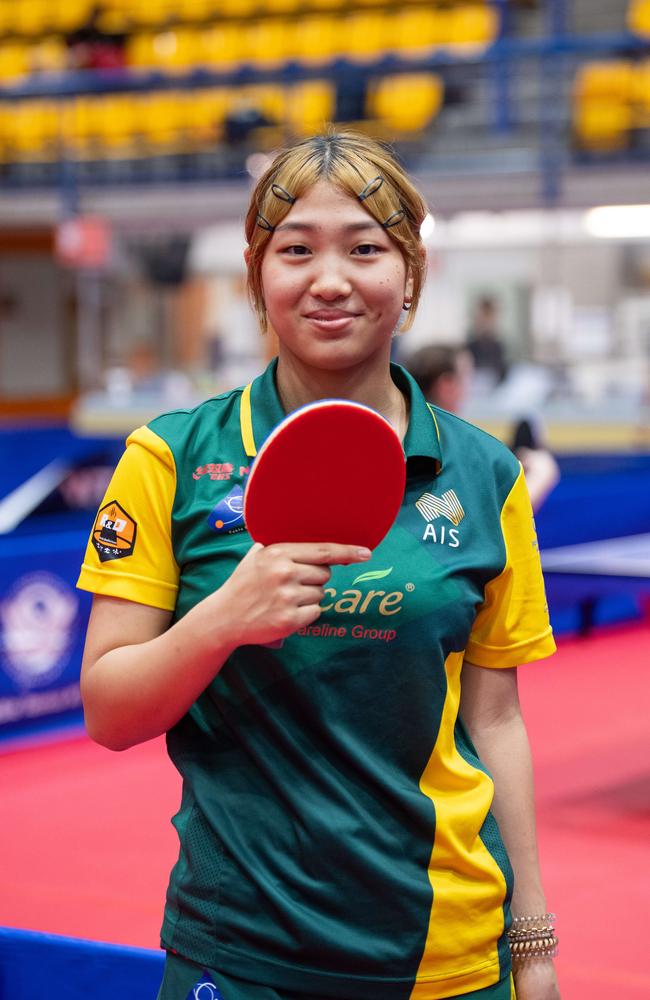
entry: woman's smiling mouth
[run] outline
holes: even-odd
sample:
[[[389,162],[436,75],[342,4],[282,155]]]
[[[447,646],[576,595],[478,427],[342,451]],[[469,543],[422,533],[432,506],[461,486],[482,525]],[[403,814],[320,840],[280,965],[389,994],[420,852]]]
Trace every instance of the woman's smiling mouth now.
[[[330,309],[322,308],[305,313],[305,318],[320,329],[335,332],[342,330],[353,320],[359,315],[359,313],[338,309]]]

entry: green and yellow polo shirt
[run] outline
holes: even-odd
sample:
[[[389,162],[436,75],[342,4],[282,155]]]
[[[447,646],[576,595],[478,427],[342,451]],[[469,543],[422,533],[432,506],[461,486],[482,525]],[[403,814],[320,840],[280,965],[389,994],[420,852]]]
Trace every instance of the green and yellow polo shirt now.
[[[161,944],[206,967],[279,988],[364,1000],[435,1000],[491,986],[510,971],[506,939],[513,874],[492,813],[493,784],[458,715],[462,658],[487,668],[512,667],[553,653],[532,512],[520,464],[500,442],[451,414],[429,407],[410,375],[394,365],[392,378],[410,397],[410,420],[405,442],[407,483],[400,515],[368,564],[334,567],[318,621],[287,638],[280,649],[248,645],[237,649],[191,709],[168,734],[169,754],[183,778],[182,804],[174,820],[180,843],[180,856],[171,874]],[[251,544],[242,519],[242,488],[256,449],[283,417],[272,364],[249,386],[210,399],[193,410],[165,414],[131,435],[93,527],[79,583],[85,589],[172,610],[176,620],[227,579]],[[350,496],[340,482],[341,504],[367,503],[383,487],[380,467],[363,497]],[[299,504],[299,466],[295,481],[276,484],[287,504]],[[321,456],[337,477],[337,454]]]

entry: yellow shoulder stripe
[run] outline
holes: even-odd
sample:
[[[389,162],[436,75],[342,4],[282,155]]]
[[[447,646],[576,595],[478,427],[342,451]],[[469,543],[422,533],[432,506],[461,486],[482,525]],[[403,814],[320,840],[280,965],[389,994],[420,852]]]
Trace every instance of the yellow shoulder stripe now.
[[[440,432],[438,423],[432,406],[428,402],[427,404],[433,419],[434,424],[436,431],[438,441],[440,444]]]
[[[253,432],[251,402],[251,382],[244,389],[241,396],[240,407],[240,421],[242,440],[247,457],[252,458],[256,456],[256,447]]]

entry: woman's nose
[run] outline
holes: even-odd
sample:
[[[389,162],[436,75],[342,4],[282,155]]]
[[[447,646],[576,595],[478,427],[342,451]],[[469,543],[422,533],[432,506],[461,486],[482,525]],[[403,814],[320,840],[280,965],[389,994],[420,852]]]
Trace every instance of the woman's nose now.
[[[331,259],[327,262],[323,261],[322,265],[314,275],[310,287],[311,294],[315,297],[328,300],[333,300],[350,295],[353,287],[341,263]]]

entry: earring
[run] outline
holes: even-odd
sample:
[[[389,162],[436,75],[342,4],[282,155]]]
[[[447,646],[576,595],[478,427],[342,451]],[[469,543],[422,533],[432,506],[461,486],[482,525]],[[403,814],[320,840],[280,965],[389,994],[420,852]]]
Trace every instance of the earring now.
[[[404,311],[408,311],[410,310],[412,306],[412,302],[409,300],[405,300],[402,307]]]

